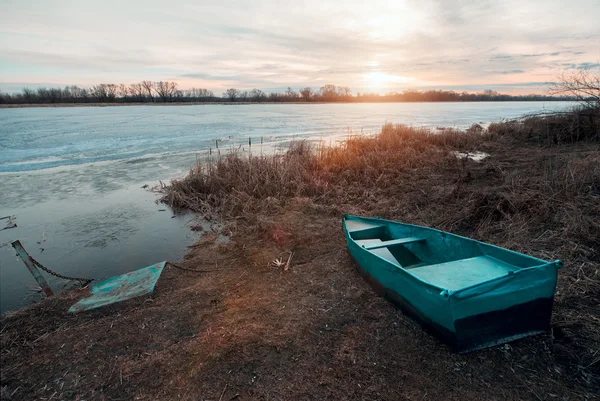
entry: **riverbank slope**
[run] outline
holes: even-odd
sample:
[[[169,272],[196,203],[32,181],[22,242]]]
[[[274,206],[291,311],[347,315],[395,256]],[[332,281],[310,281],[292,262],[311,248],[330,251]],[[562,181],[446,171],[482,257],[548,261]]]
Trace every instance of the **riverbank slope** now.
[[[353,137],[337,148],[316,147],[296,142],[285,154],[249,159],[247,155],[228,156],[197,169],[167,189],[164,200],[173,207],[197,210],[210,221],[228,223],[218,232],[232,240],[224,244],[211,229],[190,251],[184,261],[167,267],[153,295],[79,315],[66,314],[67,309],[83,292],[70,292],[3,317],[0,327],[2,399],[368,399],[388,400],[457,399],[463,400],[594,399],[600,390],[600,272],[600,147],[598,120],[575,119],[561,117],[493,124],[486,130],[474,126],[467,134],[449,130],[441,134],[388,124],[376,138]],[[563,259],[565,267],[560,273],[551,331],[547,334],[460,356],[449,351],[376,294],[359,276],[346,250],[340,219],[344,213],[374,215],[442,229],[550,260]],[[489,155],[479,162],[464,156],[478,151]]]

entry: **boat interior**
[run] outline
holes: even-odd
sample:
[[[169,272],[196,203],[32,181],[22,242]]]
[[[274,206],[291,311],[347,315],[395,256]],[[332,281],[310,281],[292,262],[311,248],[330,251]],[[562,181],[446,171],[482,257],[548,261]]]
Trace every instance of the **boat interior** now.
[[[351,238],[360,246],[397,267],[406,270],[423,281],[448,290],[457,290],[509,274],[520,269],[546,263],[537,259],[465,238],[428,228],[372,219],[345,219],[345,226]]]

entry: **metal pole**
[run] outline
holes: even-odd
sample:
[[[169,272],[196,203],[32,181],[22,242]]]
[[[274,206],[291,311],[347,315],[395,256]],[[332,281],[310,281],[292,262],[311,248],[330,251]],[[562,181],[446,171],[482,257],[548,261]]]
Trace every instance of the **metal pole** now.
[[[54,294],[50,287],[33,262],[30,256],[26,251],[18,239],[11,244],[16,251],[18,255],[22,260],[29,270],[40,286],[45,295],[49,297],[54,295]]]

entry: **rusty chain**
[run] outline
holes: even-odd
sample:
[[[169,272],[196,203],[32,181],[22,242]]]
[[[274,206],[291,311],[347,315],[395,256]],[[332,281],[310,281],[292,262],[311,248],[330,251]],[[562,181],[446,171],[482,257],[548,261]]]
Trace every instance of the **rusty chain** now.
[[[209,273],[215,271],[213,270],[208,270],[196,269],[184,267],[175,263],[171,262],[167,262],[167,264],[174,267],[182,270],[195,272],[202,273]]]
[[[84,286],[90,283],[94,279],[83,278],[79,278],[66,276],[55,272],[48,268],[44,266],[32,257],[30,255],[30,258],[36,267],[40,268],[41,269],[49,274],[54,276],[65,280],[78,281],[82,282],[83,287]]]

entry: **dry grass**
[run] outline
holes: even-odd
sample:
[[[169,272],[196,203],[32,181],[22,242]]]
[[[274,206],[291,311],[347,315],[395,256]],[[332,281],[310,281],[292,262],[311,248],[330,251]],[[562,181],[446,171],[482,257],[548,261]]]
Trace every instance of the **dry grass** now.
[[[227,218],[269,209],[295,197],[307,197],[335,203],[348,196],[349,185],[386,186],[400,174],[416,169],[430,168],[436,165],[456,162],[452,150],[472,150],[484,140],[484,134],[465,135],[461,132],[450,130],[439,133],[398,125],[387,124],[376,137],[352,136],[340,146],[329,147],[323,146],[316,147],[306,142],[293,142],[285,154],[249,157],[235,152],[217,160],[212,158],[193,169],[185,179],[174,181],[165,190],[163,201],[172,207],[189,209],[207,214],[217,212]]]
[[[450,130],[439,133],[398,125],[385,125],[377,137],[351,137],[340,146],[312,148],[305,142],[294,143],[286,154],[251,158],[234,155],[197,167],[183,180],[175,181],[166,190],[164,201],[176,208],[187,208],[227,220],[235,219],[238,225],[258,229],[260,217],[285,213],[287,204],[304,198],[316,209],[327,215],[340,216],[344,213],[375,215],[447,230],[547,259],[563,259],[568,268],[561,272],[554,317],[554,329],[557,340],[553,345],[556,359],[565,362],[574,378],[582,383],[598,383],[600,335],[600,153],[597,118],[589,125],[582,123],[582,111],[571,115],[528,118],[522,121],[493,124],[486,130],[474,126],[468,133]],[[457,159],[454,152],[484,150],[492,155],[481,163]]]
[[[488,129],[490,134],[503,136],[506,135],[520,140],[533,141],[545,145],[552,145],[574,143],[585,141],[597,142],[600,141],[600,109],[594,108],[577,108],[569,112],[562,113],[534,115],[518,120],[491,124]]]

